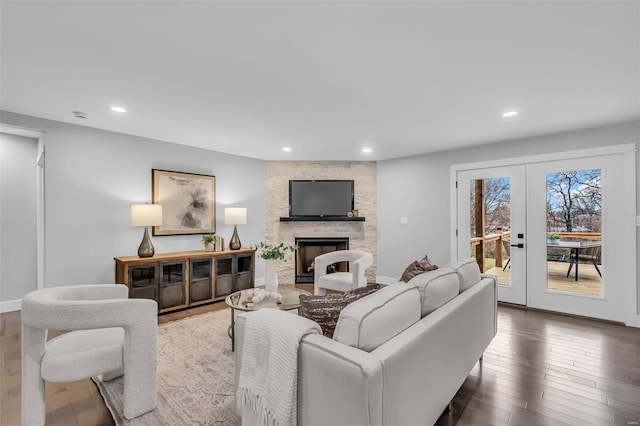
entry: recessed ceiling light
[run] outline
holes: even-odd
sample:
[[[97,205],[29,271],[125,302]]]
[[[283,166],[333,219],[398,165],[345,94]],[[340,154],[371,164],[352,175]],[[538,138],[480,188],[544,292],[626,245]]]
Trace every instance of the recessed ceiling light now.
[[[115,112],[124,113],[128,111],[124,108],[119,106],[111,106],[111,110]]]
[[[514,111],[516,110],[512,111],[509,111],[502,114],[502,117],[512,117],[517,115],[518,113],[518,111]]]
[[[282,150],[284,152],[290,152],[293,150],[289,147],[283,147]]]
[[[370,153],[372,152],[372,148],[363,148],[362,151],[364,153]]]

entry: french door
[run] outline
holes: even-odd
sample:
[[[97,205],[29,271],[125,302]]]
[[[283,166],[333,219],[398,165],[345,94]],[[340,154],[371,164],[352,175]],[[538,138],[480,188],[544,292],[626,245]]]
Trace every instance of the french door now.
[[[529,303],[532,307],[624,322],[624,290],[627,280],[626,271],[635,267],[635,260],[631,266],[626,259],[625,239],[630,239],[629,231],[625,230],[624,199],[627,195],[622,189],[624,185],[621,155],[606,156],[538,163],[527,166],[530,179],[527,192],[528,198],[528,258],[533,266],[529,271]]]
[[[634,152],[587,156],[558,160],[535,158],[517,165],[474,168],[472,164],[454,172],[457,184],[455,225],[457,233],[453,254],[459,259],[474,257],[483,272],[498,276],[498,296],[500,301],[524,305],[542,309],[636,324],[636,251],[634,218],[635,198],[635,159]]]
[[[458,213],[458,248],[457,259],[475,257],[482,272],[498,276],[498,297],[500,301],[524,305],[527,305],[526,270],[526,223],[525,170],[524,166],[506,166],[484,169],[462,171],[458,173],[458,189],[457,193]]]

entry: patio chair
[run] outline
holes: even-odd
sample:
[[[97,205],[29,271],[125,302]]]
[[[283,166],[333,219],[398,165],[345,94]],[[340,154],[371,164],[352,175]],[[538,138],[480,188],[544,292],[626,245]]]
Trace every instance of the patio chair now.
[[[567,274],[567,278],[568,278],[574,265],[576,265],[576,280],[578,279],[577,275],[578,263],[593,264],[596,270],[600,277],[602,277],[602,274],[598,266],[599,263],[601,263],[601,245],[594,245],[596,246],[591,246],[574,250],[572,250],[570,257],[570,262]]]
[[[503,256],[507,256],[509,258],[503,268],[503,271],[505,271],[507,267],[510,263],[510,240],[508,239],[502,239],[503,252]]]

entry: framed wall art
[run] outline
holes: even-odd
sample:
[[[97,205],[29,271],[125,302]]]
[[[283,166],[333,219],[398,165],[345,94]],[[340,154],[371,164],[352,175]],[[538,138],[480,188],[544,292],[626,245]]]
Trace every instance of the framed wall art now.
[[[215,176],[203,175],[152,169],[152,203],[162,205],[163,213],[163,225],[153,227],[153,235],[175,235],[215,233]]]

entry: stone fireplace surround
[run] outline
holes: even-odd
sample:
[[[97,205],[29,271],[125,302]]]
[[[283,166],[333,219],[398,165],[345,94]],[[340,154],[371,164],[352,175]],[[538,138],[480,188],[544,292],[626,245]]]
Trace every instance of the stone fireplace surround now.
[[[377,259],[377,189],[376,178],[377,174],[375,162],[351,162],[329,161],[325,162],[287,161],[267,161],[266,169],[267,204],[266,209],[266,241],[270,244],[283,242],[288,245],[295,245],[295,238],[349,238],[349,249],[371,252],[374,258],[373,266],[367,270],[367,282],[375,282]],[[289,181],[295,179],[354,179],[355,208],[359,209],[359,215],[365,217],[365,221],[325,221],[281,222],[279,217],[287,217],[289,210]],[[281,285],[293,285],[295,281],[295,258],[293,257],[284,262],[279,262],[278,277]]]

